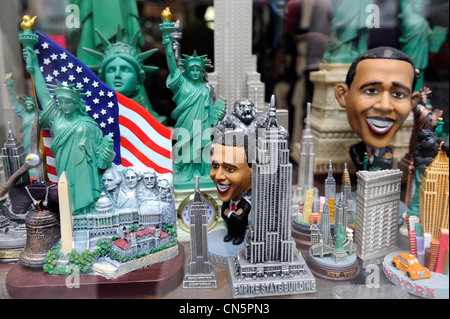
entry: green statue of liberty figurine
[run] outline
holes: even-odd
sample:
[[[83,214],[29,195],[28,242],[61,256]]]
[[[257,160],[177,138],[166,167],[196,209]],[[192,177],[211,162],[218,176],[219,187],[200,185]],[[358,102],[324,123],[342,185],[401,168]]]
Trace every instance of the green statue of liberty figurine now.
[[[126,43],[122,35],[120,24],[117,28],[116,42],[113,43],[97,29],[95,30],[102,43],[105,48],[103,53],[86,47],[83,49],[102,63],[99,65],[89,65],[88,67],[95,72],[97,72],[100,79],[117,92],[133,100],[148,110],[157,120],[163,124],[166,122],[166,117],[158,115],[153,109],[146,93],[143,95],[144,84],[146,72],[157,70],[157,67],[144,65],[144,61],[149,57],[155,53],[158,49],[154,49],[143,52],[137,51],[137,45],[140,38],[140,30],[136,31],[130,41]]]
[[[331,25],[329,39],[326,51],[323,57],[328,63],[351,63],[354,59],[367,50],[369,34],[369,29],[366,24],[367,14],[366,9],[374,0],[333,0],[333,7],[334,15]]]
[[[94,201],[101,196],[101,174],[103,170],[109,167],[115,156],[113,149],[113,139],[108,135],[104,136],[97,124],[86,112],[86,105],[83,99],[83,94],[72,85],[64,85],[59,82],[55,85],[47,87],[44,77],[40,70],[36,53],[30,46],[24,46],[23,55],[26,62],[26,69],[33,79],[36,93],[43,110],[40,116],[42,127],[50,128],[50,132],[53,138],[50,150],[55,157],[55,165],[58,177],[65,171],[69,181],[73,215],[92,212]],[[53,99],[50,94],[54,95],[58,102]]]
[[[175,158],[174,169],[174,187],[180,189],[190,187],[195,184],[195,176],[200,176],[200,182],[214,185],[209,177],[210,167],[209,161],[204,158],[204,150],[211,142],[211,128],[217,124],[226,115],[226,104],[220,100],[215,101],[212,106],[210,91],[204,80],[204,70],[212,65],[206,55],[198,56],[196,52],[191,56],[184,55],[184,59],[179,59],[179,65],[184,68],[184,72],[178,68],[173,49],[173,38],[171,33],[174,29],[174,24],[170,22],[171,15],[168,7],[162,13],[163,23],[159,26],[163,33],[162,42],[165,48],[168,67],[170,73],[167,79],[167,86],[174,93],[173,100],[177,105],[170,116],[176,121],[175,127],[178,139],[174,153]]]
[[[15,115],[21,119],[21,124],[20,131],[22,134],[22,143],[24,147],[26,153],[29,153],[30,149],[31,129],[32,131],[33,123],[35,118],[35,114],[36,108],[34,98],[26,96],[21,97],[22,103],[20,103],[15,94],[13,86],[14,82],[12,78],[12,74],[10,73],[5,76],[5,84],[10,94],[12,100],[15,107]]]
[[[409,56],[414,62],[415,67],[420,70],[419,78],[416,84],[415,91],[419,91],[423,87],[424,73],[428,65],[428,58],[429,52],[437,53],[442,45],[445,41],[447,34],[447,29],[443,27],[437,26],[431,28],[428,21],[422,16],[425,0],[401,0],[399,3],[400,12],[398,16],[399,20],[399,24],[400,36],[399,41],[401,50]]]

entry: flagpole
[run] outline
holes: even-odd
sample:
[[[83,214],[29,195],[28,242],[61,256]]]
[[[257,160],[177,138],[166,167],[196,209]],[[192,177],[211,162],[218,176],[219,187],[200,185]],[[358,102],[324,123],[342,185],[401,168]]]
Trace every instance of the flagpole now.
[[[21,27],[23,31],[19,36],[19,40],[24,48],[30,47],[28,48],[34,49],[35,45],[39,42],[39,37],[33,31],[35,21],[37,17],[35,15],[32,19],[29,15],[24,15],[22,19]],[[48,182],[49,180],[47,175],[45,150],[43,140],[42,132],[40,132],[40,150],[44,160],[43,163],[38,171],[38,178],[40,181],[44,180]],[[30,74],[33,95],[35,103],[36,112],[36,116],[39,116],[39,112],[38,103],[35,90],[35,86],[33,76]]]

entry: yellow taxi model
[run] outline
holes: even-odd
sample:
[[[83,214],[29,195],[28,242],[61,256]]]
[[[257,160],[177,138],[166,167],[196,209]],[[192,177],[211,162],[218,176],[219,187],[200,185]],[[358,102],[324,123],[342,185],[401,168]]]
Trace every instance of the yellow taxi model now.
[[[403,253],[395,256],[392,260],[391,264],[395,267],[405,272],[407,276],[413,280],[430,278],[431,276],[430,270],[420,264],[416,256],[409,253]]]

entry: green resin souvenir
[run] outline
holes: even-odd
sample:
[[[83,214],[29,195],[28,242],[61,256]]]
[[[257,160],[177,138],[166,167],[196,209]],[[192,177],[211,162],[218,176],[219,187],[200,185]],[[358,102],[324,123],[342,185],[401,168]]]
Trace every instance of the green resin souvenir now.
[[[26,62],[26,69],[32,76],[36,93],[43,110],[40,117],[41,125],[50,129],[51,134],[54,139],[51,146],[51,151],[55,158],[55,165],[58,177],[65,171],[70,185],[70,191],[74,215],[90,212],[96,199],[101,196],[101,174],[104,169],[108,168],[115,156],[113,149],[113,139],[109,136],[104,136],[97,124],[86,112],[86,104],[82,98],[83,94],[72,85],[65,86],[60,83],[47,87],[44,77],[40,70],[36,53],[31,47],[25,46],[23,50],[23,55]],[[51,94],[55,95],[58,102],[51,98]]]
[[[174,183],[175,189],[192,189],[195,184],[195,176],[199,176],[201,187],[214,186],[209,176],[210,166],[207,148],[211,141],[211,128],[224,118],[226,111],[226,104],[219,99],[213,104],[211,100],[210,91],[204,80],[204,69],[211,66],[210,61],[205,55],[198,56],[196,52],[191,56],[186,55],[180,60],[178,65],[175,58],[173,48],[173,38],[171,33],[174,29],[174,24],[170,22],[170,11],[167,7],[162,14],[163,22],[159,27],[163,33],[162,42],[166,50],[166,57],[170,73],[167,79],[167,86],[174,94],[173,100],[177,105],[171,115],[176,122],[175,126],[177,139],[174,155],[175,159],[174,168]],[[183,72],[178,66],[183,67]]]

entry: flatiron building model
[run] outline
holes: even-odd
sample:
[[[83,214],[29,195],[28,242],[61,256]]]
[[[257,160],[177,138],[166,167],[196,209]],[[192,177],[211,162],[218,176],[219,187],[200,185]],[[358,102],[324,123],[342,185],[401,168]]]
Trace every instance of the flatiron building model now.
[[[434,239],[439,239],[441,229],[449,229],[449,159],[444,151],[440,149],[433,161],[426,169],[422,177],[420,188],[420,219],[424,233],[430,233]]]
[[[357,191],[356,196],[357,204],[355,234],[355,242],[357,246],[357,255],[362,262],[361,267],[365,268],[370,264],[380,264],[384,256],[396,249],[396,245],[398,229],[398,219],[400,195],[400,189],[402,172],[398,169],[390,169],[392,170],[369,171],[360,171],[356,173],[357,177]]]
[[[187,267],[185,277],[183,283],[183,288],[217,288],[217,272],[210,260],[208,249],[207,234],[208,223],[206,207],[201,198],[199,187],[199,180],[196,176],[196,188],[193,201],[190,208],[190,217],[191,255]]]
[[[233,289],[233,295],[243,297],[252,296],[305,293],[310,292],[315,292],[315,280],[298,250],[294,241],[291,236],[291,191],[292,165],[289,161],[289,154],[288,141],[282,136],[280,127],[276,120],[276,111],[273,97],[272,97],[265,128],[259,137],[257,157],[252,166],[252,197],[251,224],[248,229],[244,248],[236,250],[236,258],[228,260],[229,271]]]

